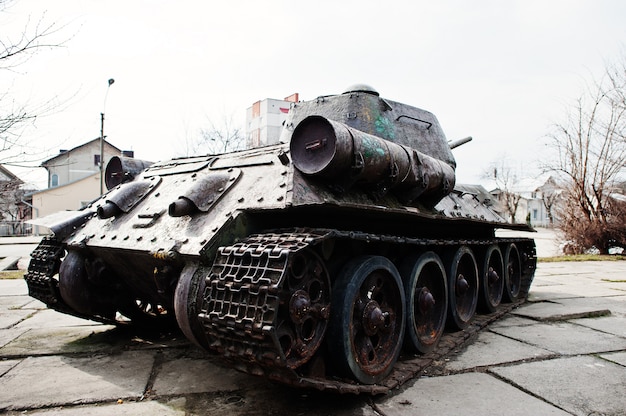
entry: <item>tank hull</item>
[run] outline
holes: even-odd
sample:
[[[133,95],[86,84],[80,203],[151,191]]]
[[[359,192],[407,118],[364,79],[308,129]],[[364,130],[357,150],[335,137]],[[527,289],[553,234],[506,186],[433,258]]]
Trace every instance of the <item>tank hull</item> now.
[[[369,93],[353,93],[298,105],[290,114],[290,123],[296,123],[285,143],[244,151],[159,162],[138,173],[117,176],[127,178],[83,210],[36,221],[55,232],[33,254],[26,278],[30,294],[58,311],[103,322],[161,329],[177,327],[196,345],[217,353],[239,370],[296,386],[356,393],[383,393],[420,373],[413,354],[434,357],[444,353],[452,341],[502,315],[527,297],[536,264],[534,240],[495,238],[496,228],[530,230],[525,224],[508,224],[497,214],[489,197],[476,186],[453,185],[455,163],[434,115]],[[348,118],[327,119],[339,109],[350,109]]]

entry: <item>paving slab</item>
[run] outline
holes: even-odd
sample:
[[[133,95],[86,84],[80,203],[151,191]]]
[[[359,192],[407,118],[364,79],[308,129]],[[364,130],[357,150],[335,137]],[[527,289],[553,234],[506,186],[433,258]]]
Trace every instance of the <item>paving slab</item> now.
[[[30,411],[26,414],[37,416],[53,415],[64,416],[100,416],[121,415],[144,416],[185,416],[185,410],[169,406],[156,401],[128,402],[123,401],[120,403],[91,405],[87,406],[61,407],[43,410]],[[22,411],[14,414],[24,414]]]
[[[54,354],[89,353],[100,352],[111,352],[118,351],[125,341],[110,330],[115,327],[102,325],[88,326],[34,329],[27,330],[0,348],[0,354],[4,357],[47,355]]]
[[[577,319],[569,321],[572,323],[590,328],[603,332],[626,338],[626,317],[610,315],[610,316],[593,318]]]
[[[561,321],[578,318],[604,316],[610,314],[610,310],[602,307],[597,306],[592,303],[581,304],[577,302],[572,302],[567,299],[562,299],[558,301],[532,303],[526,304],[515,310],[511,313],[514,315],[532,319],[539,321]]]
[[[159,371],[152,389],[152,393],[158,395],[172,395],[190,393],[201,393],[231,391],[239,389],[245,386],[246,382],[250,383],[250,376],[239,373],[235,370],[216,365],[206,358],[197,358],[184,357],[165,361]]]
[[[622,351],[620,352],[602,354],[598,355],[602,358],[623,366],[626,367],[626,351]]]
[[[22,361],[20,360],[3,360],[1,361],[0,362],[0,377],[2,376]]]
[[[49,309],[35,311],[27,310],[28,312],[34,314],[29,319],[19,323],[16,327],[23,328],[45,328],[58,327],[87,326],[102,325],[91,320],[88,320],[65,314]]]
[[[42,310],[47,309],[47,305],[44,303],[40,301],[30,297],[29,296],[30,302],[21,307],[23,308],[21,309],[31,309]]]
[[[33,298],[29,296],[24,295],[4,296],[0,296],[0,310],[7,309],[18,309],[22,308],[32,302]]]
[[[0,404],[0,410],[16,410],[28,408],[36,408],[95,402],[104,402],[130,398],[140,398],[144,393],[153,366],[154,352],[144,351],[131,351],[116,355],[96,355],[89,357],[70,357],[62,356],[30,357],[25,359],[0,378],[0,388],[3,398]]]
[[[0,296],[28,295],[28,291],[26,281],[22,279],[0,279]]]
[[[565,355],[582,354],[591,354],[626,349],[626,339],[578,325],[565,322],[559,322],[555,323],[538,323],[532,326],[510,327],[494,328],[492,331],[504,336],[520,341],[557,353]]]
[[[558,300],[558,302],[569,305],[571,307],[594,307],[598,309],[605,309],[610,310],[612,315],[621,315],[622,317],[626,317],[626,294],[623,295],[602,297],[576,298],[564,300]]]
[[[8,309],[10,310],[3,310],[0,316],[0,329],[4,329],[16,326],[18,324],[24,320],[30,315],[34,313],[32,310]]]
[[[7,344],[11,342],[29,330],[27,329],[10,328],[6,329],[0,329],[0,355],[1,353],[1,348]]]
[[[450,357],[450,361],[445,364],[445,369],[451,371],[457,371],[481,367],[534,359],[545,357],[554,356],[553,352],[505,337],[492,332],[482,332],[473,343],[460,353]]]
[[[14,269],[17,268],[17,264],[21,257],[17,256],[9,256],[1,259],[0,260],[0,270]]]
[[[490,370],[499,376],[511,381],[522,388],[575,415],[622,415],[626,413],[626,372],[623,367],[592,356],[576,356],[503,367],[496,367]],[[527,414],[540,414],[532,411]]]
[[[615,296],[624,294],[624,291],[607,284],[599,284],[595,282],[591,284],[581,285],[574,287],[567,285],[562,286],[560,285],[539,287],[529,292],[529,301],[533,302],[549,300],[555,300],[573,298],[588,297]]]
[[[406,416],[423,415],[454,416],[477,416],[506,414],[508,416],[547,415],[559,415],[566,416],[568,413],[525,393],[506,383],[490,375],[483,373],[466,373],[455,375],[420,379],[415,382],[413,387],[393,396],[377,401],[376,407],[380,414],[387,416]]]
[[[489,325],[489,328],[494,328],[515,326],[534,325],[538,322],[532,319],[526,318],[510,314],[503,318]]]

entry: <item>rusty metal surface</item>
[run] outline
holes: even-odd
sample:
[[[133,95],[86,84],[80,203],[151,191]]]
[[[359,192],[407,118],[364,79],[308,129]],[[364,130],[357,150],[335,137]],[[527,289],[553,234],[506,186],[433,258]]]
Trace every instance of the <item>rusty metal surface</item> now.
[[[398,354],[385,354],[392,343],[400,344],[402,331],[387,338],[380,328],[404,327],[405,293],[398,266],[429,250],[444,259],[445,272],[453,278],[445,284],[429,281],[429,287],[416,289],[416,311],[426,314],[436,310],[442,286],[451,288],[450,303],[458,306],[460,327],[471,327],[479,286],[500,280],[505,284],[505,298],[511,301],[525,297],[535,269],[534,242],[528,239],[495,239],[495,228],[529,229],[525,224],[507,224],[495,211],[489,195],[476,186],[455,186],[455,160],[437,118],[427,111],[382,98],[372,88],[356,87],[346,93],[292,105],[284,131],[283,143],[250,150],[158,162],[100,197],[83,210],[38,222],[55,230],[57,240],[45,240],[34,253],[26,278],[31,294],[56,310],[105,322],[117,322],[120,313],[139,326],[166,324],[176,312],[179,326],[192,342],[217,352],[241,370],[292,385],[354,393],[381,393],[402,383],[420,370],[413,360],[403,359],[393,368]],[[357,316],[345,325],[364,329],[350,341],[358,352],[346,360],[369,362],[376,371],[361,377],[356,369],[351,375],[362,384],[349,381],[350,375],[334,373],[330,338],[336,339],[338,318],[356,311]],[[484,271],[482,256],[469,265],[452,257],[461,246],[481,256],[494,244],[503,253],[501,274]],[[343,272],[362,257],[375,264],[370,271]],[[330,293],[349,291],[352,295],[337,299]],[[429,320],[418,322],[424,328],[437,325]],[[475,279],[478,267],[488,280]],[[304,135],[295,127],[303,121]],[[496,314],[508,307],[497,306]],[[365,279],[360,273],[375,275]]]
[[[204,343],[224,356],[237,369],[254,375],[266,377],[296,386],[356,393],[383,393],[407,380],[407,372],[414,375],[421,371],[408,361],[395,368],[390,376],[376,384],[356,384],[345,379],[330,379],[314,365],[308,366],[306,362],[324,358],[316,354],[328,319],[328,306],[325,300],[312,304],[310,292],[301,293],[307,308],[298,309],[294,297],[300,290],[290,286],[294,278],[294,257],[310,248],[338,239],[359,241],[369,243],[382,242],[420,247],[444,247],[461,245],[484,246],[521,241],[504,239],[463,241],[416,239],[332,230],[304,230],[254,235],[229,247],[223,247],[205,280],[206,287],[199,317],[204,328],[206,339]],[[535,265],[533,240],[526,240],[528,257],[524,265],[524,289],[528,290],[532,281]],[[302,337],[303,312],[307,314],[315,326],[314,337]],[[306,274],[322,280],[324,265],[316,262],[317,273]],[[507,311],[510,306],[502,306],[501,311]],[[318,300],[327,298],[318,295]]]

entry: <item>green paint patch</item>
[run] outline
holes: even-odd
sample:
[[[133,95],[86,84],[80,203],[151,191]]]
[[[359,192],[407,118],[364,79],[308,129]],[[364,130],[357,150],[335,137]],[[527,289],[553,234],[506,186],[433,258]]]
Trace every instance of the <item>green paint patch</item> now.
[[[626,279],[601,279],[601,281],[613,283],[626,283]]]
[[[395,139],[395,133],[393,124],[387,119],[383,117],[378,117],[375,121],[375,127],[377,132],[383,137],[391,139]]]
[[[380,147],[378,141],[374,140],[364,137],[362,141],[364,148],[364,152],[363,156],[366,158],[371,158],[377,156],[379,157],[384,156],[385,152],[383,148]]]

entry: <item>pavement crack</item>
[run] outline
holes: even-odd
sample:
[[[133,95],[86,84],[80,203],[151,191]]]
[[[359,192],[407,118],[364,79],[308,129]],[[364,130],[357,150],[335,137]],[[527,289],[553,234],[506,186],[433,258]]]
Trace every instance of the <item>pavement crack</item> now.
[[[160,350],[155,353],[153,364],[149,377],[142,395],[140,401],[150,397],[154,393],[152,393],[155,381],[160,371],[163,366],[165,360],[163,352]]]

